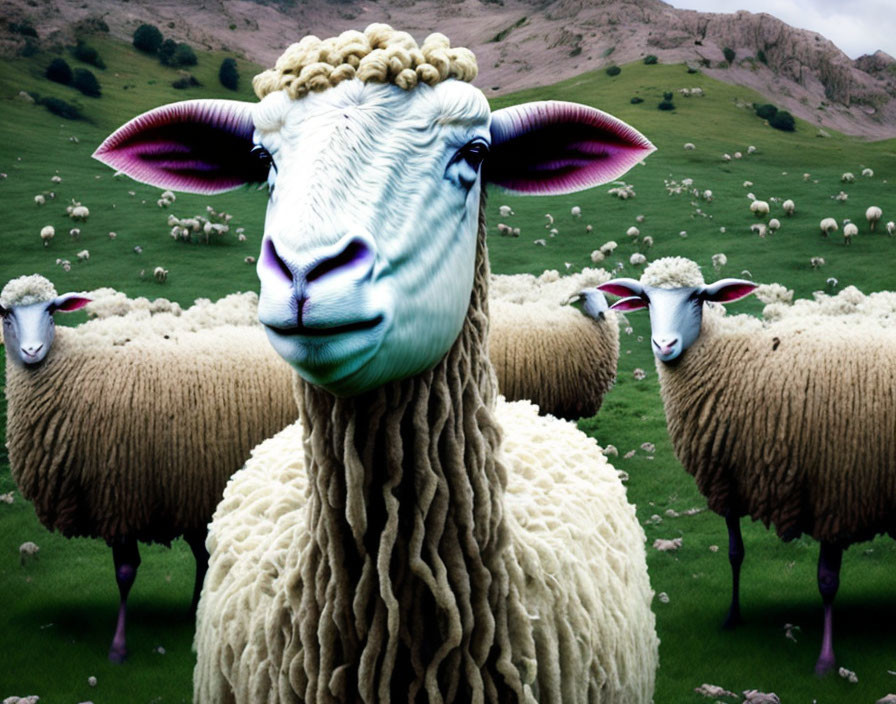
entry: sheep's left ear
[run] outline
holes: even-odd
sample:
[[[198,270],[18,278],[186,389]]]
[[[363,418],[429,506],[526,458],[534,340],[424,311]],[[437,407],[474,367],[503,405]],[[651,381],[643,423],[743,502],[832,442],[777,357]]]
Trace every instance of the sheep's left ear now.
[[[219,99],[202,99],[178,102],[156,108],[134,118],[110,135],[93,154],[95,158],[138,181],[162,188],[202,194],[212,194],[230,190],[246,183],[258,183],[267,180],[268,166],[251,153],[254,128],[251,113],[252,103]]]
[[[488,182],[522,195],[546,195],[570,193],[606,183],[619,177],[656,149],[650,141],[629,125],[602,111],[581,104],[559,101],[540,101],[504,108],[493,113],[491,124],[491,148],[486,164],[485,177]]]
[[[66,312],[72,312],[81,309],[93,300],[76,293],[67,293],[59,296],[53,300],[49,308],[51,314],[57,311]]]
[[[758,284],[751,281],[731,278],[727,278],[715,282],[704,287],[702,294],[703,299],[707,301],[722,303],[735,301],[745,297],[758,288]]]

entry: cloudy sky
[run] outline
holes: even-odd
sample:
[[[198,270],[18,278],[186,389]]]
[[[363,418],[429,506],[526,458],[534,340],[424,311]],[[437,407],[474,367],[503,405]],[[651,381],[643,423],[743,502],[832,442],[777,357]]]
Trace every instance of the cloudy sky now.
[[[775,16],[792,26],[816,31],[832,41],[851,58],[882,49],[896,58],[896,2],[892,0],[748,0],[664,0],[675,7],[711,12],[734,12],[741,9],[756,13],[764,12]]]

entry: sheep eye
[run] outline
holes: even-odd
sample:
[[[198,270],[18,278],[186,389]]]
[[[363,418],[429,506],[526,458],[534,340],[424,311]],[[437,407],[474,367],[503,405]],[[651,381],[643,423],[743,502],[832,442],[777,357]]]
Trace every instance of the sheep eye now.
[[[261,145],[255,145],[250,151],[250,153],[257,162],[261,168],[266,169],[273,167],[275,167],[273,158],[269,151]]]
[[[462,148],[458,153],[458,158],[463,159],[474,171],[478,171],[482,163],[487,156],[489,151],[488,146],[485,142],[476,140],[469,143]]]

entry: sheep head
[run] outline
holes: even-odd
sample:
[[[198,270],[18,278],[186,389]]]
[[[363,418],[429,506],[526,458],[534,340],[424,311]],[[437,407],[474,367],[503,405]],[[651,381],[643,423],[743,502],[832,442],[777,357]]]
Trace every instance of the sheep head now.
[[[633,128],[594,108],[563,102],[528,103],[492,112],[483,94],[468,82],[450,77],[432,85],[422,82],[410,89],[391,83],[364,81],[356,77],[295,98],[286,90],[271,90],[256,104],[217,100],[190,101],[158,108],[130,121],[107,139],[94,156],[141,181],[162,187],[210,194],[251,182],[268,182],[269,196],[264,235],[257,267],[261,285],[259,316],[275,349],[307,380],[339,395],[353,395],[431,368],[443,357],[460,333],[470,302],[475,266],[481,189],[486,181],[520,194],[569,193],[614,180],[655,148]]]
[[[680,280],[670,284],[651,279],[652,272],[649,267],[640,281],[628,278],[615,279],[596,286],[599,290],[622,298],[610,306],[610,310],[631,311],[648,308],[651,327],[651,344],[654,355],[660,362],[671,363],[678,359],[698,338],[701,330],[703,305],[707,302],[725,303],[735,301],[750,294],[759,285],[747,280],[728,278],[710,284],[703,284],[702,276],[686,285]],[[662,267],[664,262],[661,258],[652,265]],[[665,261],[681,260],[687,262],[681,258],[667,258]]]

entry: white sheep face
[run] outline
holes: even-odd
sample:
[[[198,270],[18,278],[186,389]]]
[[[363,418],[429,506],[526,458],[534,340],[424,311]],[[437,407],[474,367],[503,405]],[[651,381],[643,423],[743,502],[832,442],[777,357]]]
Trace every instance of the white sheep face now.
[[[305,379],[339,394],[355,393],[429,369],[445,354],[460,333],[472,290],[480,194],[479,166],[489,147],[490,108],[481,92],[468,84],[453,80],[407,92],[391,84],[367,84],[354,80],[292,101],[281,91],[269,95],[254,108],[255,142],[271,154],[270,191],[263,244],[257,267],[260,282],[259,316],[274,347]]]
[[[30,367],[39,365],[46,357],[55,338],[55,322],[53,316],[56,311],[69,312],[79,309],[88,303],[90,299],[73,293],[66,293],[52,300],[24,305],[14,305],[7,307],[0,306],[0,315],[2,315],[3,337],[7,355],[14,363]]]

